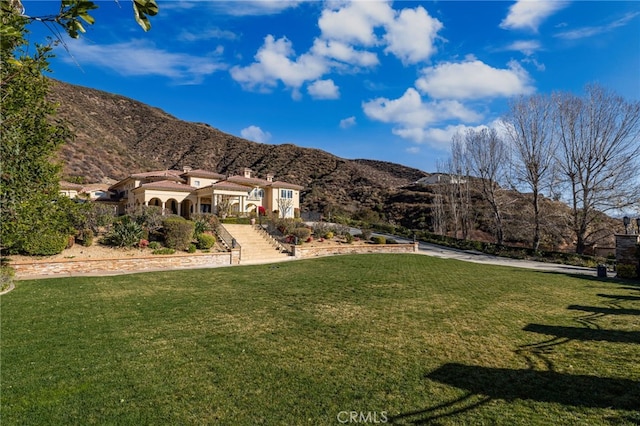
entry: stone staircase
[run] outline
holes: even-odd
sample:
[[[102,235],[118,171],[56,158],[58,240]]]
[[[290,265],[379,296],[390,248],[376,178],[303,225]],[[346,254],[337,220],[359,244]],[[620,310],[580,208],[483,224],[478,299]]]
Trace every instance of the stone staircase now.
[[[255,263],[267,263],[293,259],[286,253],[281,252],[274,242],[270,240],[267,234],[262,232],[251,225],[227,224],[222,225],[241,247],[240,264]]]

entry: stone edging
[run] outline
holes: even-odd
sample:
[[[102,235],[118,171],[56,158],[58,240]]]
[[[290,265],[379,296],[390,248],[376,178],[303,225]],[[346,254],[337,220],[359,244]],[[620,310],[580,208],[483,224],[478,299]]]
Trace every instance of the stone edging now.
[[[12,282],[11,281],[8,288],[0,292],[0,296],[1,296],[10,292],[15,289],[15,284]]]

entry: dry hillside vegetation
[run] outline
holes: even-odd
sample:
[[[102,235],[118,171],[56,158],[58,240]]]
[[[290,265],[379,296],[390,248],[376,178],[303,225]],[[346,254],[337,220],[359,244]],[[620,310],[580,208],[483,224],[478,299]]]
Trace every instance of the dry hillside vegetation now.
[[[76,134],[76,138],[65,145],[61,152],[65,175],[93,182],[106,178],[121,179],[133,172],[155,169],[191,167],[210,170],[224,174],[232,174],[245,167],[251,167],[260,177],[272,172],[278,179],[302,185],[306,188],[308,205],[333,204],[355,209],[362,203],[369,204],[384,201],[388,192],[417,180],[428,174],[419,170],[385,162],[364,160],[347,160],[317,149],[302,148],[291,144],[273,145],[256,143],[225,133],[206,124],[182,121],[162,111],[131,99],[91,89],[55,81],[52,98],[59,103],[59,116],[65,119]]]
[[[302,185],[302,211],[344,213],[369,222],[385,220],[413,229],[433,229],[434,186],[413,185],[419,179],[430,174],[420,170],[388,162],[361,159],[355,160],[344,159],[321,150],[299,147],[291,144],[273,145],[252,142],[223,132],[206,124],[187,122],[172,116],[159,109],[125,97],[56,81],[50,97],[59,104],[59,117],[65,120],[76,135],[60,152],[65,178],[87,182],[98,182],[107,179],[121,179],[132,173],[157,169],[179,169],[185,166],[205,169],[224,174],[234,174],[249,166],[260,178],[271,172],[278,179]],[[531,235],[528,195],[505,190],[505,242],[527,245]],[[545,199],[544,247],[548,249],[568,248],[573,244],[567,205]],[[488,241],[492,240],[490,212],[479,191],[472,188],[472,219],[474,223],[470,238]],[[598,232],[607,237],[598,244],[607,245],[618,223],[603,215]]]

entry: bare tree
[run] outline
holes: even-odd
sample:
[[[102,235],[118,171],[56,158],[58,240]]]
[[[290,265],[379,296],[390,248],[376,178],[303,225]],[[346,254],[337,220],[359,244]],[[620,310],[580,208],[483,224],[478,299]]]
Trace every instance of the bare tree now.
[[[437,185],[433,187],[435,188],[433,200],[432,217],[432,229],[435,234],[440,235],[446,235],[446,228],[444,202],[444,197],[442,193],[442,185]]]
[[[640,102],[627,102],[621,97],[597,85],[590,85],[586,87],[584,98],[567,93],[559,93],[554,96],[557,106],[557,131],[560,144],[559,163],[564,179],[568,186],[569,203],[572,210],[572,225],[576,240],[576,253],[583,253],[590,240],[591,235],[597,232],[595,225],[601,212],[620,210],[633,205],[640,198],[639,165],[638,158],[640,151]]]
[[[216,214],[223,219],[227,217],[231,213],[232,201],[233,196],[227,195],[220,195],[217,201],[216,210]]]
[[[445,235],[449,229],[453,231],[454,238],[458,238],[459,224],[459,207],[454,196],[455,195],[449,180],[449,182],[440,181],[434,186],[436,194],[435,200],[438,204],[434,207],[441,210],[434,212],[439,215],[442,222],[439,227],[443,230],[442,235]],[[452,160],[450,159],[445,162],[438,162],[437,169],[439,173],[446,174],[450,180],[452,176],[448,174],[452,167]],[[446,205],[447,209],[445,211],[445,198],[447,201]]]
[[[451,149],[451,160],[449,164],[449,170],[450,178],[449,183],[452,202],[457,204],[457,208],[459,213],[461,233],[463,239],[468,239],[471,226],[470,216],[471,206],[469,187],[469,162],[465,144],[461,134],[457,134],[453,137]]]
[[[286,218],[293,207],[293,199],[289,198],[279,197],[277,200],[278,209],[280,213],[280,217],[282,218]]]
[[[505,134],[512,150],[513,177],[515,181],[515,185],[527,187],[532,193],[531,202],[533,213],[534,234],[532,244],[533,249],[538,250],[540,245],[541,235],[541,210],[540,201],[543,189],[550,185],[554,162],[554,155],[556,147],[552,132],[553,128],[553,104],[550,96],[534,95],[527,97],[521,97],[510,104],[509,111],[503,118]]]
[[[490,206],[495,229],[494,231],[497,244],[503,244],[504,240],[501,188],[499,183],[503,178],[508,157],[505,145],[498,135],[497,130],[485,128],[479,131],[469,129],[466,133],[464,138],[470,172],[480,179],[483,196]]]

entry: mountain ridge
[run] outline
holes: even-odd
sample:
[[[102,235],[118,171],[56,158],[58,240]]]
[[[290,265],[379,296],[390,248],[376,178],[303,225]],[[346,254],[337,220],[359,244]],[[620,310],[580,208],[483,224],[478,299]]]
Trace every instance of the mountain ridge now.
[[[181,168],[185,166],[210,170],[222,174],[233,174],[248,166],[258,175],[274,174],[277,178],[304,186],[302,206],[310,210],[325,209],[329,206],[354,211],[363,206],[371,207],[383,201],[388,194],[429,174],[423,171],[391,162],[363,159],[345,159],[316,148],[305,148],[290,144],[264,144],[250,141],[224,132],[208,124],[184,121],[160,109],[124,96],[53,80],[50,98],[59,104],[58,116],[66,121],[76,136],[62,147],[59,154],[65,178],[93,182],[108,178],[121,179],[132,173],[157,169]]]

